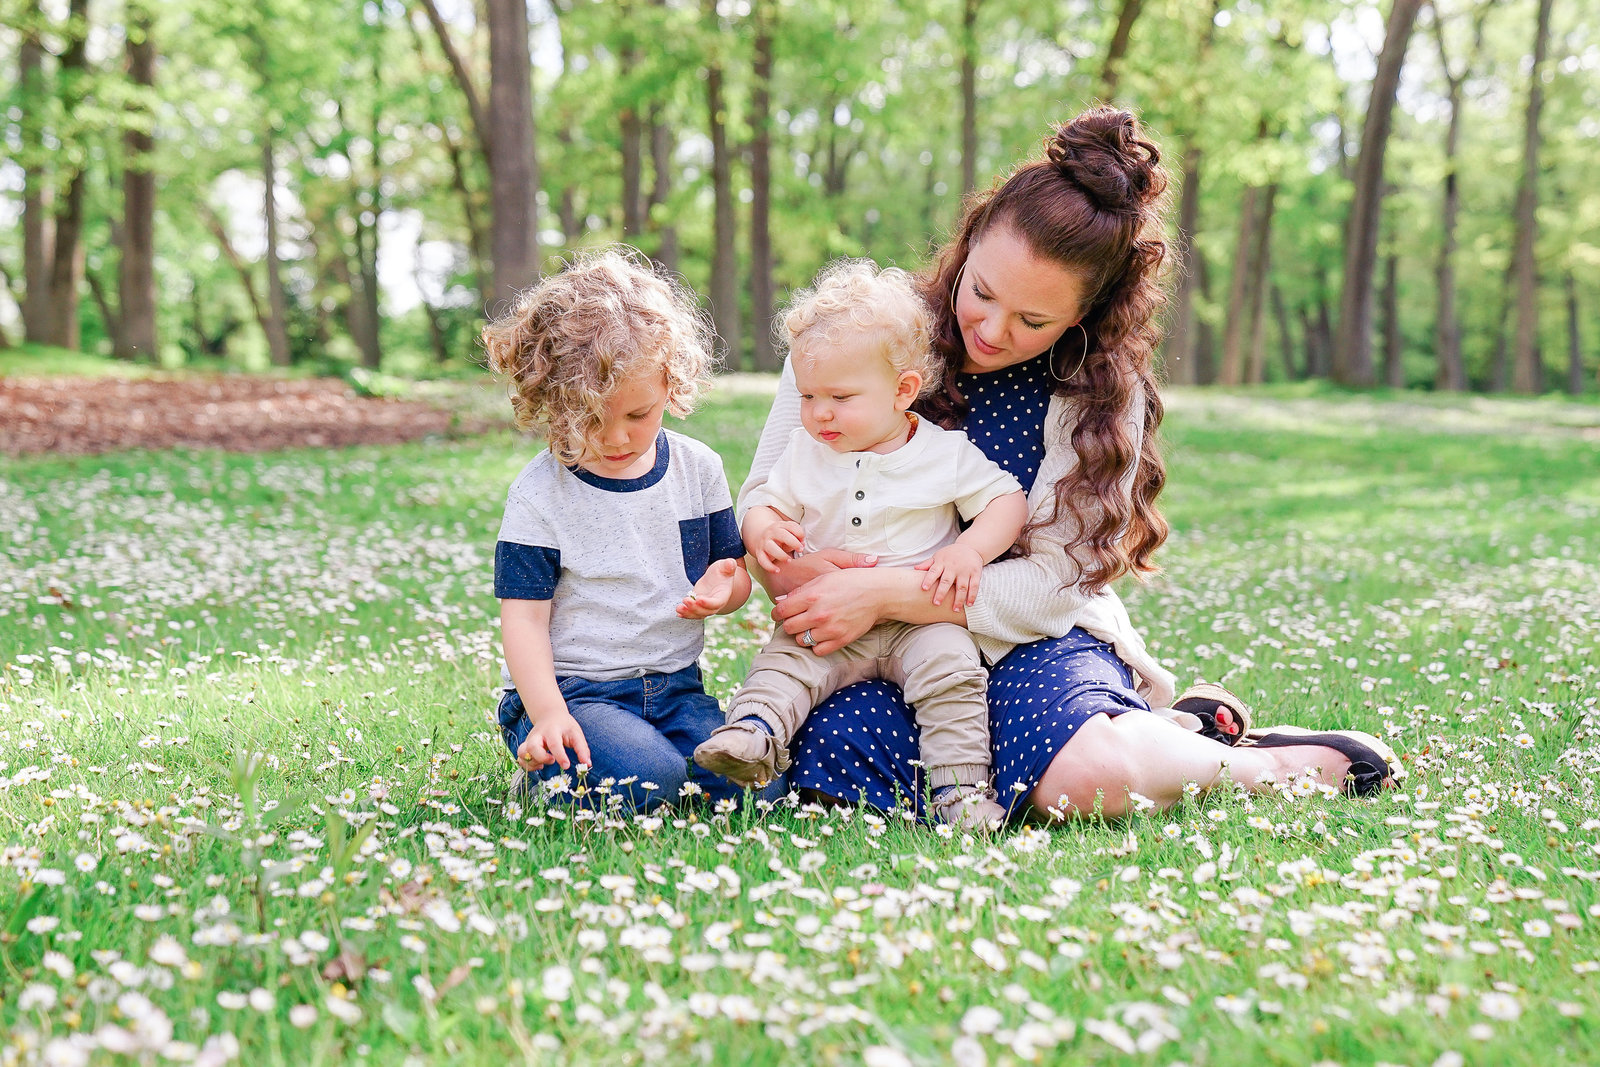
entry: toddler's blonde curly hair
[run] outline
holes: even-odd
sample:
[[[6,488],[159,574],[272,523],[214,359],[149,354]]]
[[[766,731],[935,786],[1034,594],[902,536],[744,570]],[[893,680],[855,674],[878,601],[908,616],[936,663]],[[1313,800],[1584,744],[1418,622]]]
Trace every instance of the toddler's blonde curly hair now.
[[[925,392],[939,385],[937,362],[932,350],[932,316],[916,290],[911,275],[898,268],[881,268],[867,259],[839,259],[823,268],[811,288],[794,293],[781,319],[791,358],[807,359],[850,338],[861,338],[878,350],[897,375],[911,370],[921,375]]]
[[[487,325],[481,334],[491,369],[509,380],[516,426],[544,436],[553,455],[564,464],[575,464],[600,428],[606,401],[621,383],[655,370],[665,374],[669,412],[685,418],[708,386],[715,364],[708,320],[685,285],[651,264],[632,248],[611,248],[577,255],[560,271],[518,295],[510,311]]]

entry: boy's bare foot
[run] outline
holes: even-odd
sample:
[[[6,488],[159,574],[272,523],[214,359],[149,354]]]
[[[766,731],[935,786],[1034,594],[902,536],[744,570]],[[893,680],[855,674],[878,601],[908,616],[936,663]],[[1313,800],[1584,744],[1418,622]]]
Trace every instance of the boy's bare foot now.
[[[773,735],[752,720],[741,720],[717,728],[708,739],[696,748],[693,755],[694,762],[703,769],[746,787],[762,787],[777,778],[790,764],[789,754]]]

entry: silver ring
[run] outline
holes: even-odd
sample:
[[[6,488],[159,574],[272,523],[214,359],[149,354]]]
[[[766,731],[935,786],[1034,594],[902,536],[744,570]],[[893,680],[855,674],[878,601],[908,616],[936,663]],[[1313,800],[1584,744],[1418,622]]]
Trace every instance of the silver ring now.
[[[813,647],[815,643],[811,629],[805,630],[799,638],[799,643],[808,648]]]

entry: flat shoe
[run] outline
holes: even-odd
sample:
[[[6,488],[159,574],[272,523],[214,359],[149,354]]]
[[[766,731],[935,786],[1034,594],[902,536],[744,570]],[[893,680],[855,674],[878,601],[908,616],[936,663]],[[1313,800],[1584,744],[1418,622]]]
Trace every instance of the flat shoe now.
[[[1248,732],[1240,744],[1244,746],[1269,748],[1307,746],[1328,747],[1339,752],[1351,761],[1342,789],[1349,796],[1366,796],[1379,792],[1387,783],[1396,784],[1405,779],[1408,772],[1393,749],[1374,735],[1355,730],[1314,731],[1292,726],[1276,726]]]
[[[1219,684],[1202,682],[1187,688],[1172,705],[1173,709],[1194,715],[1201,723],[1200,735],[1230,746],[1238,745],[1251,729],[1253,717],[1250,709],[1243,700]]]

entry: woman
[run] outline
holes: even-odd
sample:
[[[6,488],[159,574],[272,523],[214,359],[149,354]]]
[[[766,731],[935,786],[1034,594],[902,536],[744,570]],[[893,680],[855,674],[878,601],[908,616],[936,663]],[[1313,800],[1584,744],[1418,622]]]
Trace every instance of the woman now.
[[[1024,798],[1039,815],[1124,814],[1140,795],[1164,808],[1179,801],[1188,782],[1205,788],[1219,781],[1225,764],[1233,780],[1259,792],[1306,772],[1324,783],[1366,793],[1405,773],[1386,746],[1366,734],[1278,731],[1233,748],[1244,707],[1215,685],[1173,701],[1173,677],[1151,658],[1110,583],[1127,572],[1146,573],[1169,529],[1153,503],[1166,478],[1155,435],[1163,414],[1152,363],[1163,290],[1165,178],[1157,150],[1128,113],[1105,107],[1081,114],[1047,142],[1046,158],[1026,164],[992,192],[970,200],[953,238],[920,283],[937,323],[935,346],[944,363],[941,387],[922,398],[915,410],[945,427],[959,428],[1029,490],[1030,520],[1013,554],[985,567],[975,604],[933,606],[922,574],[832,552],[812,553],[760,577],[777,599],[774,618],[819,655],[841,648],[883,619],[967,625],[990,663],[991,741],[999,800],[1016,812]],[[886,809],[919,794],[915,716],[892,685],[871,682],[848,687],[817,708],[794,744],[793,786]],[[761,483],[800,414],[792,376],[786,371],[740,500]],[[1208,737],[1151,711],[1174,706],[1205,713]]]

